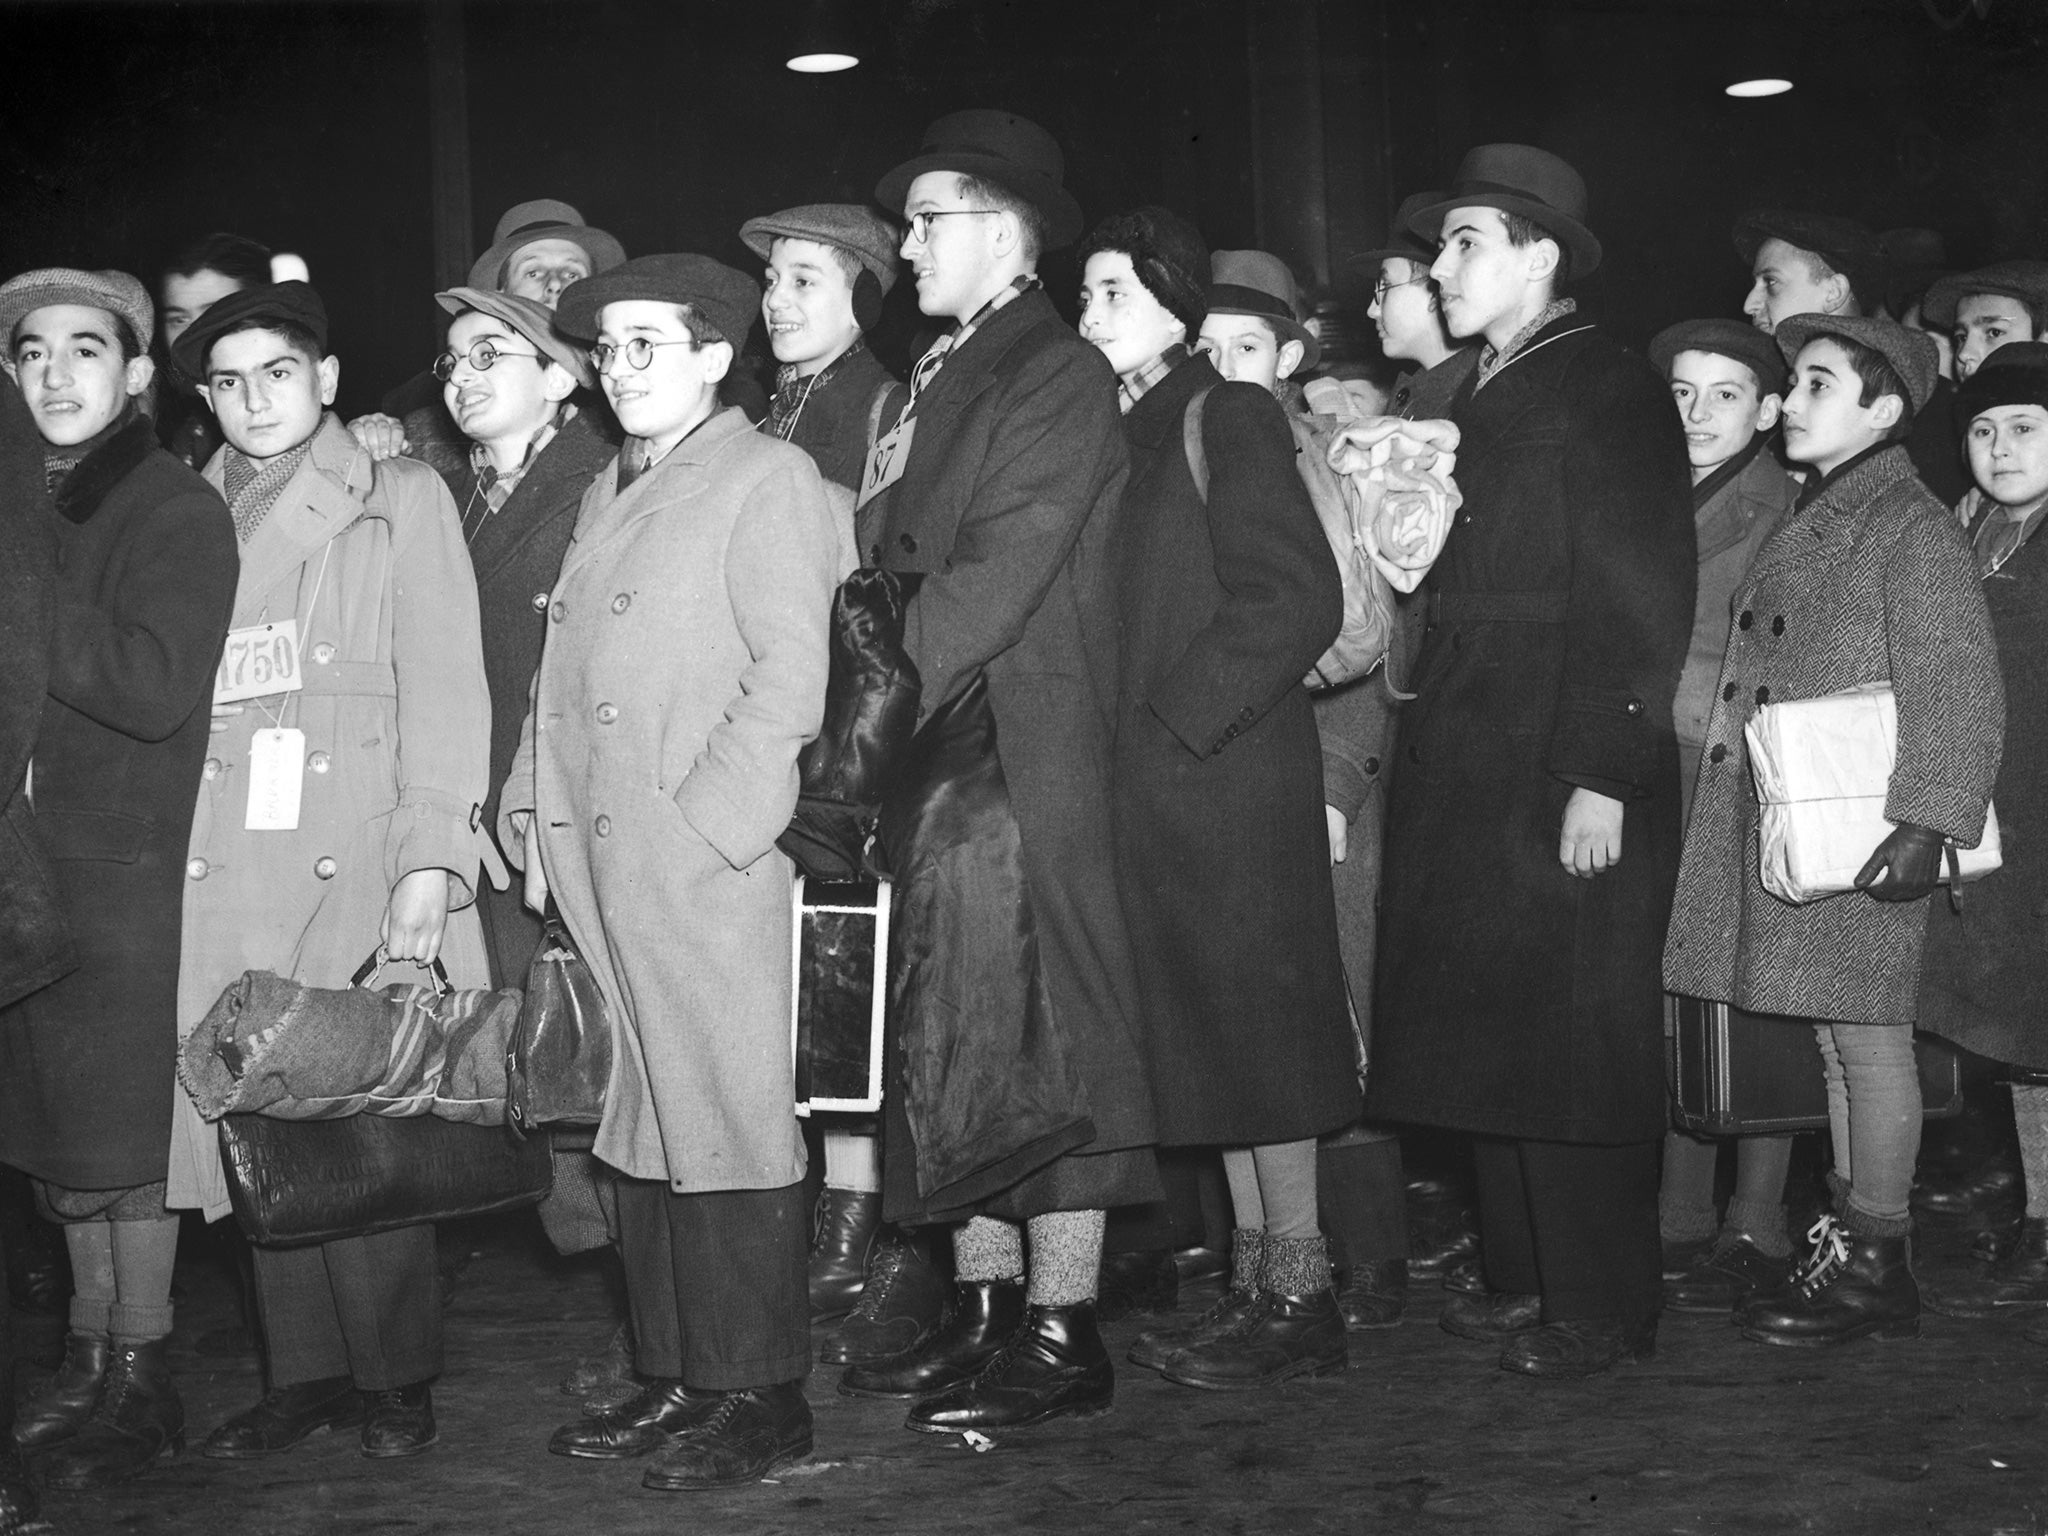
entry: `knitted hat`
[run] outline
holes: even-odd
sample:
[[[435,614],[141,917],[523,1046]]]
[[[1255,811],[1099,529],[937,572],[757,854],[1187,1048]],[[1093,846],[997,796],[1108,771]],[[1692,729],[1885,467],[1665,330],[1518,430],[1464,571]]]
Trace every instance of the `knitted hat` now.
[[[1083,267],[1091,255],[1112,250],[1129,256],[1136,277],[1154,298],[1185,325],[1191,346],[1206,315],[1210,255],[1199,230],[1187,220],[1163,207],[1148,205],[1108,217],[1098,224],[1076,255]]]
[[[507,325],[538,348],[543,357],[560,365],[585,389],[596,388],[596,376],[586,350],[561,335],[554,326],[554,313],[537,301],[495,291],[460,287],[435,294],[437,302],[453,317],[469,311],[481,312]]]
[[[1887,260],[1875,234],[1859,222],[1830,214],[1776,209],[1752,209],[1739,216],[1732,231],[1733,244],[1746,266],[1752,266],[1765,240],[1776,238],[1797,249],[1820,256],[1832,269],[1848,278],[1856,300],[1867,309],[1881,300]]]
[[[580,247],[589,259],[593,274],[609,270],[626,260],[622,245],[607,232],[588,226],[578,210],[565,202],[543,198],[520,203],[507,211],[497,222],[491,246],[473,263],[467,286],[480,289],[501,289],[507,263],[524,246],[543,240],[562,240]]]
[[[1944,276],[1928,288],[1922,302],[1922,316],[1928,323],[1945,328],[1955,325],[1961,299],[1975,295],[2000,295],[2018,300],[2027,306],[2036,332],[2048,328],[2048,261],[2017,259],[1993,263],[1970,272]]]
[[[1047,130],[1016,114],[994,109],[971,109],[952,113],[933,122],[926,131],[918,155],[886,172],[875,190],[876,201],[891,212],[903,213],[911,184],[923,173],[949,171],[992,182],[1033,206],[1043,218],[1046,248],[1056,249],[1071,243],[1081,233],[1082,213],[1079,204],[1064,186],[1064,155]]]
[[[1560,156],[1533,146],[1506,143],[1477,146],[1465,155],[1450,187],[1409,216],[1408,228],[1433,246],[1449,213],[1460,207],[1486,207],[1528,218],[1570,253],[1572,277],[1581,279],[1597,268],[1602,258],[1601,244],[1584,223],[1590,202],[1583,177]]]
[[[1906,328],[1893,321],[1876,317],[1856,317],[1807,313],[1786,318],[1778,324],[1773,336],[1787,364],[1794,363],[1805,344],[1819,337],[1845,337],[1881,353],[1907,389],[1909,407],[1916,415],[1930,401],[1938,381],[1939,353],[1934,340],[1923,331]]]
[[[1207,292],[1207,312],[1255,316],[1269,323],[1282,343],[1292,340],[1303,345],[1303,358],[1296,372],[1305,372],[1315,367],[1320,357],[1319,339],[1301,321],[1302,304],[1292,270],[1277,256],[1258,250],[1214,251],[1211,263],[1211,279]]]
[[[902,231],[864,206],[849,204],[815,204],[791,208],[774,214],[749,219],[740,229],[740,240],[763,261],[769,260],[774,239],[786,237],[813,241],[846,250],[877,278],[884,295],[893,287],[899,272],[897,252],[902,240]]]
[[[269,323],[291,323],[312,334],[324,356],[328,339],[327,315],[321,297],[308,282],[287,282],[254,286],[226,295],[208,308],[179,337],[172,347],[173,359],[180,371],[195,382],[204,382],[210,349],[216,339],[234,330],[260,328]]]
[[[0,341],[11,353],[13,333],[19,322],[36,309],[56,305],[76,305],[104,309],[125,321],[131,327],[138,356],[148,349],[153,335],[154,310],[148,291],[138,279],[122,271],[48,268],[23,272],[0,286]]]
[[[762,290],[751,278],[711,258],[694,254],[659,254],[640,257],[570,285],[562,292],[555,313],[555,328],[570,336],[595,339],[600,329],[599,315],[605,305],[622,301],[643,300],[692,305],[738,352],[759,310]]]
[[[1787,386],[1786,360],[1771,337],[1765,335],[1748,323],[1720,318],[1685,320],[1658,333],[1651,341],[1648,354],[1652,364],[1668,377],[1673,360],[1680,352],[1695,351],[1723,356],[1746,365],[1757,377],[1761,394],[1783,394]]]
[[[2002,405],[2033,405],[2048,410],[2048,342],[2009,342],[1990,353],[1968,380],[1958,386],[1955,415],[1959,428],[1966,431],[1973,418],[1984,411]]]

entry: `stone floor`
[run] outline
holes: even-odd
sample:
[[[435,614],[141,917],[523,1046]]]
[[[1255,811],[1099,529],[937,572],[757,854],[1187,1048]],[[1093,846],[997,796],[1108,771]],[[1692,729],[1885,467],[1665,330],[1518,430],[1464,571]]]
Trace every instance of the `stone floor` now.
[[[1809,1353],[1747,1344],[1721,1319],[1667,1315],[1655,1359],[1588,1383],[1548,1385],[1496,1370],[1491,1352],[1434,1327],[1441,1291],[1421,1290],[1399,1329],[1354,1337],[1348,1374],[1248,1396],[1197,1393],[1125,1367],[1111,1417],[1015,1434],[983,1453],[903,1431],[901,1407],[837,1396],[832,1371],[812,1378],[817,1454],[773,1483],[722,1495],[661,1495],[641,1489],[637,1465],[578,1462],[546,1454],[548,1431],[576,1410],[554,1382],[610,1333],[613,1306],[597,1269],[547,1255],[527,1221],[507,1219],[443,1234],[462,1272],[448,1308],[448,1371],[435,1391],[442,1443],[417,1460],[371,1463],[358,1458],[352,1434],[319,1437],[271,1463],[216,1463],[193,1453],[117,1491],[50,1498],[51,1527],[64,1536],[298,1536],[302,1533],[660,1533],[1219,1532],[1250,1536],[1385,1532],[1833,1533],[1849,1535],[2048,1533],[2048,1352],[2021,1340],[2017,1321],[1972,1325],[1929,1316],[1921,1340]],[[230,1273],[194,1242],[173,1356],[195,1436],[258,1395],[255,1359],[201,1354],[196,1341],[237,1316]],[[1961,1263],[1967,1230],[1930,1233],[1922,1273]],[[1119,1351],[1148,1319],[1132,1318],[1109,1330]]]

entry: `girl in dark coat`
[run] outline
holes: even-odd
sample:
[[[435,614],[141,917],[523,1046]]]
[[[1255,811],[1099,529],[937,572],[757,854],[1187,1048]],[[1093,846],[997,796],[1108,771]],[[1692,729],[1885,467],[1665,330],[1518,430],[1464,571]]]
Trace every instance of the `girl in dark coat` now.
[[[208,734],[210,689],[225,635],[238,567],[232,528],[220,497],[155,443],[152,422],[136,408],[154,372],[143,350],[154,319],[146,290],[128,274],[50,269],[21,275],[0,288],[0,326],[8,337],[8,362],[41,432],[59,556],[48,694],[31,768],[36,829],[55,862],[61,899],[84,964],[0,1014],[0,1159],[33,1174],[44,1212],[64,1224],[76,1284],[63,1368],[23,1409],[14,1434],[25,1447],[47,1448],[46,1473],[57,1486],[87,1487],[140,1472],[182,1434],[182,1411],[164,1359],[178,1223],[163,1199],[175,1086],[176,998],[186,847]]]
[[[1083,247],[1082,331],[1118,372],[1133,465],[1112,576],[1118,592],[1121,668],[1113,775],[1116,855],[1140,978],[1143,1028],[1163,1143],[1222,1146],[1236,1212],[1237,1282],[1225,1303],[1195,1328],[1146,1336],[1131,1358],[1189,1386],[1249,1388],[1346,1364],[1344,1331],[1317,1222],[1314,1137],[1354,1119],[1359,1105],[1331,885],[1318,736],[1303,679],[1337,632],[1343,596],[1335,561],[1294,463],[1295,444],[1277,400],[1257,385],[1222,382],[1207,358],[1186,350],[1206,311],[1207,253],[1193,227],[1164,209],[1146,208],[1106,220]],[[1190,465],[1185,422],[1193,412],[1210,472],[1205,492]]]

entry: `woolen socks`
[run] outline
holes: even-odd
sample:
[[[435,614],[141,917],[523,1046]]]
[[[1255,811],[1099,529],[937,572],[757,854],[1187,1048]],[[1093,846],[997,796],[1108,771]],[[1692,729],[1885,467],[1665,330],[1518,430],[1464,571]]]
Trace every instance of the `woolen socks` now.
[[[962,1285],[1021,1279],[1025,1272],[1022,1230],[1015,1224],[977,1215],[954,1231],[953,1242],[956,1278]]]
[[[1034,1306],[1073,1306],[1094,1300],[1097,1291],[1107,1212],[1100,1210],[1054,1212],[1029,1218],[1030,1259],[1026,1301]]]
[[[2048,1086],[2014,1084],[2011,1089],[2025,1188],[2025,1216],[2035,1218],[2048,1218]]]
[[[116,1337],[137,1342],[166,1338],[171,1330],[173,1310],[170,1298],[179,1231],[179,1218],[167,1214],[163,1218],[109,1222],[116,1299],[110,1310],[110,1332]]]
[[[1233,1234],[1231,1242],[1231,1289],[1241,1294],[1252,1295],[1259,1291],[1263,1272],[1263,1255],[1267,1237],[1263,1228],[1239,1228]]]
[[[1282,1296],[1313,1296],[1330,1290],[1332,1282],[1326,1243],[1320,1236],[1304,1239],[1277,1239],[1269,1235],[1263,1248],[1259,1288],[1265,1293]]]

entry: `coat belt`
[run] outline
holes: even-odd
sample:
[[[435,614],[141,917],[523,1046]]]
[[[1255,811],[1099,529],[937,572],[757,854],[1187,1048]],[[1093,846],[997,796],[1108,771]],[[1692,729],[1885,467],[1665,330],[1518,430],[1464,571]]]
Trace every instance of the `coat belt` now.
[[[1564,622],[1567,616],[1570,594],[1565,590],[1514,592],[1431,592],[1429,610],[1430,625],[1488,622],[1555,624]]]
[[[397,698],[397,691],[394,670],[388,662],[344,662],[316,665],[306,670],[302,692],[307,695],[356,696]]]

